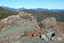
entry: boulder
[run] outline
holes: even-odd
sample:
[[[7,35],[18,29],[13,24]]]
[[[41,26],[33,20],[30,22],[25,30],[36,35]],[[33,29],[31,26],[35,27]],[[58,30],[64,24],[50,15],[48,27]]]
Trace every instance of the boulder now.
[[[41,35],[42,39],[45,39],[43,40],[48,41],[49,39],[45,36],[47,35]]]
[[[54,28],[52,27],[56,26],[57,21],[56,20],[54,17],[49,17],[51,18],[47,18],[41,21],[40,23],[40,27],[45,28]]]
[[[34,16],[32,14],[21,12],[19,12],[19,14],[20,18],[25,19],[31,21],[36,20]]]

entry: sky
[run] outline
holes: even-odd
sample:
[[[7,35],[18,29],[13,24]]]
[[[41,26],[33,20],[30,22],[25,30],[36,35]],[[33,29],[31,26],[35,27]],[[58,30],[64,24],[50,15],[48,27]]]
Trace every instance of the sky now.
[[[42,8],[55,9],[64,9],[64,0],[0,0],[0,6],[6,6],[16,8],[24,7],[29,9],[30,8]]]

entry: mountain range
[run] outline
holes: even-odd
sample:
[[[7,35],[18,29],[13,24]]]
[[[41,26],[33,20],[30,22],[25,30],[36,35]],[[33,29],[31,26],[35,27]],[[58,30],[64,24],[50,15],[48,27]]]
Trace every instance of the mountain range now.
[[[20,11],[26,9],[22,7],[23,8],[13,8],[9,7],[1,6],[2,8],[14,11]]]
[[[41,8],[35,8],[37,9],[34,8],[29,10],[41,11],[54,11],[55,12],[64,11],[64,9],[53,9]],[[27,9],[27,8],[22,7],[20,8],[16,8],[18,9],[9,7],[1,6],[2,8],[15,11],[19,11]]]
[[[56,12],[60,11],[64,11],[64,9],[51,9],[39,8],[35,8],[37,9],[33,9],[31,10],[40,11],[52,11]]]

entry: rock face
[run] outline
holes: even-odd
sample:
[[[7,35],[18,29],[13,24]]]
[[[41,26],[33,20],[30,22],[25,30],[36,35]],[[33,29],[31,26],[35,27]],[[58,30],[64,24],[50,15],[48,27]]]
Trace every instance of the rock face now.
[[[20,11],[18,15],[13,15],[1,20],[0,21],[0,43],[58,43],[64,39],[64,22],[58,22],[57,23],[56,18],[52,17],[47,18],[43,20],[39,23],[37,22],[36,17],[35,17],[30,14],[22,12],[21,13]]]

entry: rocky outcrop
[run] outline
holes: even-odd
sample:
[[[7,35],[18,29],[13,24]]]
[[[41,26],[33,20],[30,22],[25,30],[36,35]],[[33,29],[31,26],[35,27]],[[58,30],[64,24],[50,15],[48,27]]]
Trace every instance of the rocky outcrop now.
[[[22,12],[18,12],[20,13],[17,15],[13,15],[1,20],[0,23],[0,41],[3,43],[8,43],[9,39],[11,42],[12,43],[12,42],[15,43],[13,42],[19,40],[24,33],[24,32],[28,30],[37,29],[38,28],[39,30],[39,26],[37,24],[36,18],[34,17],[30,14]],[[7,42],[7,40],[8,40],[8,41]]]
[[[56,20],[54,17],[49,17],[51,18],[47,18],[41,21],[40,23],[42,26],[40,27],[44,28],[42,27],[47,28],[48,28],[56,26],[57,21]]]
[[[36,19],[37,18],[32,15],[27,13],[22,12],[18,12],[20,13],[17,15],[13,15],[1,20],[0,21],[0,43],[43,43],[41,42],[46,43],[50,43],[48,42],[53,43],[57,42],[58,43],[64,39],[64,22],[58,22],[57,23],[56,18],[52,17],[47,18],[38,23]]]
[[[47,31],[47,33],[44,33],[44,31],[41,32],[45,34],[51,40],[58,42],[58,41],[61,41],[62,39],[64,39],[64,22],[57,22],[56,19],[54,17],[47,18],[41,21],[39,25],[41,29]],[[52,36],[54,36],[53,38]],[[55,33],[53,34],[53,33]],[[42,34],[43,35],[43,34]],[[55,35],[54,35],[55,34]]]

